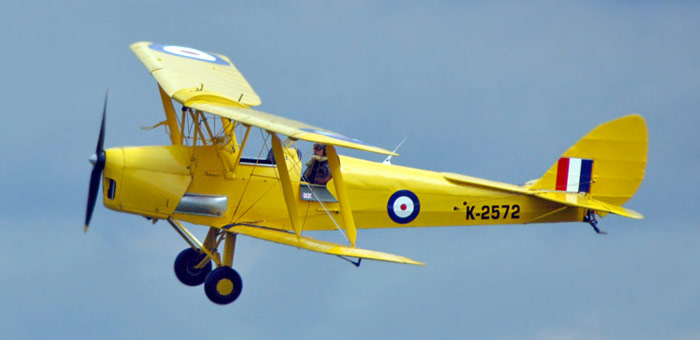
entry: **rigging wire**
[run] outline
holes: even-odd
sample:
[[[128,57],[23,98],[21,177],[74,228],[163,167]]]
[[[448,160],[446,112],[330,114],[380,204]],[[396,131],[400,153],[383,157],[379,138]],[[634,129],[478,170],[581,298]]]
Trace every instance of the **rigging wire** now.
[[[243,193],[240,198],[233,215],[235,217],[242,202],[244,196],[247,191],[247,188],[250,183],[251,180],[260,160],[260,157],[264,148],[261,148],[255,163],[251,172],[251,174],[248,178],[243,190]],[[265,138],[262,145],[266,145],[267,141],[267,138]],[[252,208],[254,205],[244,212],[245,213]],[[239,150],[240,153],[243,150]],[[260,201],[255,202],[256,203]]]

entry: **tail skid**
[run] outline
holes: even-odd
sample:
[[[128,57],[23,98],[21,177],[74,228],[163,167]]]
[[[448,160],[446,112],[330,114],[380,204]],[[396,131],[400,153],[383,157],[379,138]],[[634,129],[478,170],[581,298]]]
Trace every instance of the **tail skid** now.
[[[598,221],[593,210],[587,210],[586,215],[584,218],[584,222],[586,222],[590,224],[596,233],[605,235],[607,232],[602,231],[597,227]]]

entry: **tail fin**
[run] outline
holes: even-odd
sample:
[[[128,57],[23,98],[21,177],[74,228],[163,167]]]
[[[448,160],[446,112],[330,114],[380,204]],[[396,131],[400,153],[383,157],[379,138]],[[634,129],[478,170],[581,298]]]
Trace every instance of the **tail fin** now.
[[[565,152],[555,164],[528,189],[551,190],[590,193],[591,197],[597,200],[621,206],[633,196],[643,179],[647,160],[648,134],[645,121],[640,115],[629,115],[600,125],[590,132]]]

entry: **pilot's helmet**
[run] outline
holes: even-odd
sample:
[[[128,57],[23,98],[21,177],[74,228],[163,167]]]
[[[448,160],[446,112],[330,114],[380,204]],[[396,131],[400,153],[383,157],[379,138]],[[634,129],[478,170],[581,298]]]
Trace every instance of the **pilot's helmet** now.
[[[325,144],[315,143],[313,147],[315,151],[316,150],[323,150],[324,156],[326,153],[326,146]]]

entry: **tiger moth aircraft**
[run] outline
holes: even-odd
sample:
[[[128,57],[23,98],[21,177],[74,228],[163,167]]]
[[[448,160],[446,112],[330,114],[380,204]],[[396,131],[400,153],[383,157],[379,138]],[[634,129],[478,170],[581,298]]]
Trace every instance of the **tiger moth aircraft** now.
[[[216,304],[228,304],[237,299],[242,289],[241,277],[232,267],[237,235],[242,235],[341,257],[358,265],[364,259],[419,265],[424,264],[405,257],[356,247],[357,229],[571,222],[586,222],[598,233],[597,218],[611,213],[640,220],[643,215],[621,206],[632,197],[643,180],[647,155],[647,127],[640,115],[629,115],[598,126],[573,145],[539,178],[520,186],[451,173],[429,171],[365,160],[339,155],[338,148],[343,147],[391,156],[397,154],[321,128],[252,109],[261,104],[260,98],[230,60],[225,56],[184,47],[138,41],[130,48],[157,81],[166,119],[155,126],[165,126],[171,145],[104,148],[106,96],[96,151],[90,159],[94,166],[90,179],[85,224],[87,232],[101,183],[103,203],[109,209],[144,216],[154,222],[164,220],[177,231],[189,246],[176,257],[174,268],[177,278],[188,287],[204,284],[205,295]],[[339,244],[311,238],[302,232],[340,229],[349,244]],[[252,130],[263,139],[257,158],[242,157],[243,150],[255,144],[250,140]],[[208,231],[203,241],[198,240],[182,223],[206,226]],[[313,156],[305,164],[297,147],[304,143],[314,145]]]

